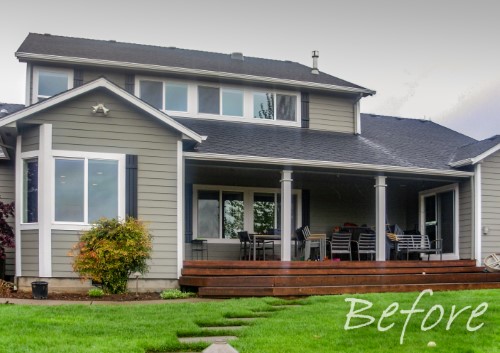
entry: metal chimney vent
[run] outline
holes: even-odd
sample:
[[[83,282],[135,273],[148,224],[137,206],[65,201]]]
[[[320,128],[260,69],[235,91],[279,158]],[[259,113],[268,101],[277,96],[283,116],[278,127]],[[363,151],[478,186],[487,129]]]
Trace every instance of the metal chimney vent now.
[[[235,52],[231,53],[231,59],[236,60],[243,61],[244,59],[243,53],[239,52]]]
[[[313,64],[312,68],[311,73],[317,75],[319,74],[318,65],[319,51],[313,50],[315,51],[312,51]]]

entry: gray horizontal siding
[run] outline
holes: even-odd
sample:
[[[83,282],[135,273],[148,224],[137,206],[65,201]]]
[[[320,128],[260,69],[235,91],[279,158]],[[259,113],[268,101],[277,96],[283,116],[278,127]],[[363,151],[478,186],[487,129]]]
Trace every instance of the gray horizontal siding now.
[[[5,203],[9,203],[15,201],[15,168],[13,160],[7,160],[3,161],[0,161],[0,200]],[[5,274],[8,275],[15,275],[15,249],[6,248]],[[15,225],[15,218],[11,217],[13,218],[9,218],[9,223],[13,228]]]
[[[309,115],[310,120],[309,125],[310,129],[332,131],[346,133],[355,133],[354,108],[354,104],[351,100],[330,96],[310,94]]]
[[[53,127],[53,149],[63,150],[131,154],[138,155],[138,217],[149,224],[153,238],[153,254],[148,278],[177,278],[177,141],[181,136],[154,118],[147,116],[119,100],[105,91],[97,91],[77,98],[33,117],[30,121],[40,123],[51,123]],[[98,102],[104,104],[110,111],[106,117],[91,113],[91,107]],[[56,241],[52,246],[59,247]]]
[[[38,230],[22,230],[21,233],[21,252],[22,256],[21,263],[22,276],[39,276],[39,244],[38,239],[39,237]]]
[[[488,234],[482,236],[482,255],[484,257],[492,253],[500,253],[500,150],[486,159],[482,164],[482,226],[490,228]]]
[[[39,149],[39,127],[40,126],[36,125],[31,126],[29,125],[22,128],[22,141],[21,146],[22,152],[24,152],[35,151]]]
[[[472,252],[473,234],[473,213],[472,182],[469,180],[462,182],[459,186],[459,255],[461,259],[471,259],[473,251]]]
[[[78,275],[72,271],[72,267],[73,257],[69,253],[73,246],[78,242],[79,238],[78,231],[72,231],[52,230],[51,238],[52,244],[52,277],[78,277]]]

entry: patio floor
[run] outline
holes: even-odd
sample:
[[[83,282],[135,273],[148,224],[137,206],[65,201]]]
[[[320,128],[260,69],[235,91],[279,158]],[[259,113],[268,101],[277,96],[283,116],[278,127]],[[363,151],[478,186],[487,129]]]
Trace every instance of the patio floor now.
[[[474,260],[453,260],[449,261],[329,261],[293,261],[289,262],[271,261],[185,261],[179,282],[181,286],[195,288],[201,297],[281,296],[279,297],[384,292],[397,292],[420,291],[424,289],[443,290],[454,290],[500,288],[500,273],[485,273],[483,267],[476,267]]]

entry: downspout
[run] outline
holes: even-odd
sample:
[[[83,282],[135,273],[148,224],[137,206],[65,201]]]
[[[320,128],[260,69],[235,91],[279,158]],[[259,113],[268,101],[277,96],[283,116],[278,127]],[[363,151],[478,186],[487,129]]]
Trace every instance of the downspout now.
[[[482,219],[482,197],[481,178],[482,180],[481,171],[481,163],[476,163],[474,170],[474,247],[476,263],[476,266],[481,266],[482,260],[482,241],[481,237]]]

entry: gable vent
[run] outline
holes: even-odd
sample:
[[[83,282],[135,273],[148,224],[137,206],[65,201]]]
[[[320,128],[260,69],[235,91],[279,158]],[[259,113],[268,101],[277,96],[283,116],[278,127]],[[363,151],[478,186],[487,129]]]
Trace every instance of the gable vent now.
[[[236,60],[243,61],[244,59],[243,53],[239,52],[235,52],[231,53],[231,59]]]

